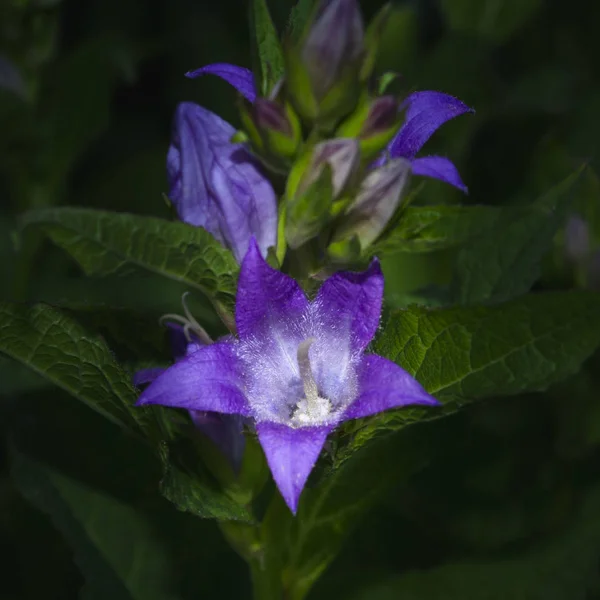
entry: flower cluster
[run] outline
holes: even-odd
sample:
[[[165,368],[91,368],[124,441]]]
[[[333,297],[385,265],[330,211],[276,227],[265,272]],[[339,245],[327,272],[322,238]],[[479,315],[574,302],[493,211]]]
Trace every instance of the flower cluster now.
[[[177,108],[172,142],[168,154],[169,196],[183,222],[202,227],[232,251],[241,266],[236,303],[236,334],[217,341],[195,339],[176,328],[175,364],[167,370],[138,373],[136,384],[149,383],[138,404],[157,404],[189,410],[196,424],[238,465],[243,446],[242,426],[257,434],[277,486],[291,510],[295,513],[302,490],[327,438],[341,422],[412,404],[434,405],[438,403],[400,366],[366,351],[378,328],[382,306],[384,279],[376,259],[365,272],[336,272],[340,265],[350,266],[380,237],[402,204],[412,175],[436,178],[466,192],[466,187],[453,163],[443,156],[418,156],[425,143],[444,122],[472,110],[455,97],[432,91],[413,92],[401,100],[386,93],[383,84],[373,90],[373,71],[381,29],[387,14],[385,10],[366,29],[356,0],[321,0],[302,36],[284,43],[285,73],[264,95],[259,94],[252,71],[220,62],[188,73],[188,77],[216,74],[238,90],[242,132],[206,109],[186,101]],[[298,281],[284,272],[289,269],[301,280],[317,273],[331,273],[310,302]]]

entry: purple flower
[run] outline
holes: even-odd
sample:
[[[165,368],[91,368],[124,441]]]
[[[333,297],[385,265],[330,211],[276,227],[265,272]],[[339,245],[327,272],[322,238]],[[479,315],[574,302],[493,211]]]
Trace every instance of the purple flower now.
[[[387,158],[405,158],[411,162],[413,174],[435,178],[454,186],[466,193],[467,189],[454,165],[449,159],[439,156],[427,156],[419,158],[414,158],[423,146],[438,128],[446,122],[465,113],[474,111],[455,97],[442,93],[433,91],[422,91],[410,94],[401,105],[401,109],[406,109],[405,121],[388,146],[386,155],[382,155],[375,163],[376,167],[384,164]]]
[[[253,73],[249,69],[225,63],[214,63],[186,73],[186,77],[195,78],[207,74],[212,74],[221,78],[229,83],[251,102],[255,101],[257,94]]]
[[[417,158],[417,154],[437,129],[452,118],[475,111],[453,96],[435,91],[419,91],[409,95],[400,106],[405,112],[405,121],[388,146],[387,152],[374,162],[374,166],[380,166],[385,163],[387,158],[406,158],[411,162],[413,175],[432,177],[454,186],[466,193],[468,191],[453,163],[447,158],[440,156],[428,156]],[[194,76],[206,73],[215,73],[230,83],[251,101],[257,96],[251,72],[233,65],[219,64],[206,66],[187,75]],[[238,74],[248,71],[244,76],[234,77],[229,73]]]
[[[253,420],[275,482],[292,512],[296,512],[300,494],[329,434],[343,421],[368,416],[384,410],[413,404],[438,405],[415,379],[394,363],[376,355],[364,354],[378,327],[382,303],[384,280],[376,259],[364,273],[339,273],[329,278],[322,286],[313,302],[309,302],[296,281],[266,264],[255,242],[251,244],[241,266],[236,307],[236,322],[239,339],[231,338],[200,349],[178,362],[155,380],[141,395],[138,404],[158,404],[187,409],[242,416]]]
[[[235,471],[239,471],[245,447],[245,438],[243,432],[244,418],[238,415],[227,415],[190,410],[190,417],[198,430],[209,438],[230,461]],[[194,337],[189,341],[182,326],[168,323],[173,358],[176,362],[185,359],[204,347],[204,344]],[[167,370],[163,368],[149,368],[137,371],[133,377],[133,384],[138,387],[151,383]]]
[[[264,256],[270,246],[275,246],[277,233],[277,206],[275,192],[256,162],[243,145],[230,143],[235,131],[232,126],[210,111],[192,103],[184,102],[179,105],[176,112],[172,142],[167,155],[167,167],[170,189],[169,196],[182,220],[192,225],[203,227],[222,243],[231,249],[239,263],[248,249],[250,238],[254,235]]]

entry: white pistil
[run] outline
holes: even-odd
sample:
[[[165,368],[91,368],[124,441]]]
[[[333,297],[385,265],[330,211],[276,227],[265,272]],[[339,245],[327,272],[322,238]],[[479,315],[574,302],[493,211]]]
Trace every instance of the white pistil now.
[[[304,391],[304,398],[298,402],[293,417],[293,421],[299,425],[308,425],[322,423],[330,413],[331,407],[330,401],[325,398],[319,397],[318,390],[311,367],[309,355],[309,349],[316,339],[312,338],[308,338],[299,345],[297,351],[297,360]]]

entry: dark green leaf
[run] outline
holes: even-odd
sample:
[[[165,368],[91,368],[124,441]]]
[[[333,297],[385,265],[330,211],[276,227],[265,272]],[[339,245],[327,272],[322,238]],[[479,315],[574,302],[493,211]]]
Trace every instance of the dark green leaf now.
[[[482,37],[498,42],[503,41],[508,38],[528,21],[542,5],[541,0],[498,0],[494,2],[481,2],[477,0],[441,0],[440,4],[443,13],[452,28],[461,31],[476,33]]]
[[[500,302],[526,293],[540,276],[542,259],[551,248],[554,237],[564,221],[575,183],[580,173],[576,173],[554,188],[533,205],[520,209],[506,209],[490,231],[474,240],[460,252],[455,269],[453,285],[455,301],[461,304],[475,304],[485,302]]]
[[[75,552],[75,558],[87,581],[80,598],[87,600],[104,600],[108,598],[116,600],[162,600],[169,597],[169,582],[170,558],[156,536],[151,523],[131,506],[102,491],[91,487],[25,455],[14,449],[12,455],[12,474],[21,492],[34,506],[50,515],[55,525],[63,534]]]
[[[298,0],[298,1],[291,10],[287,27],[288,33],[292,40],[296,41],[299,40],[303,33],[311,15],[314,7],[316,3],[315,0]]]
[[[201,459],[190,443],[180,443],[173,446],[163,445],[160,450],[164,471],[163,477],[161,481],[161,493],[181,510],[203,518],[215,518],[219,520],[231,520],[253,522],[253,517],[247,507],[241,505],[219,489],[217,484],[202,464]]]
[[[430,252],[458,246],[494,227],[503,213],[502,209],[485,206],[443,206],[408,207],[402,214],[397,226],[388,235],[369,250],[369,254],[380,256],[400,251],[409,252]]]
[[[148,447],[80,404],[74,404],[60,393],[33,399],[25,406],[18,406],[10,422],[10,454],[13,480],[27,500],[49,516],[58,531],[64,536],[85,579],[82,598],[104,600],[109,598],[195,600],[199,593],[217,584],[227,597],[237,597],[246,585],[243,564],[232,563],[230,551],[220,538],[216,524],[179,512],[158,493],[157,484],[161,474],[159,462]],[[230,583],[228,576],[238,580]]]
[[[152,426],[153,420],[152,411],[133,407],[138,396],[129,374],[123,371],[104,342],[99,336],[91,334],[73,319],[55,308],[40,304],[31,306],[6,303],[0,303],[0,352],[24,364],[114,422],[137,431]]]
[[[186,284],[201,291],[213,300],[229,308],[233,307],[238,266],[232,255],[204,229],[177,222],[127,214],[72,208],[60,208],[27,212],[21,219],[22,227],[38,226],[57,244],[71,254],[87,274],[106,275],[127,267],[138,267]]]
[[[528,295],[500,306],[488,307],[459,307],[439,309],[428,309],[414,306],[394,313],[381,336],[376,341],[374,351],[394,361],[418,379],[427,390],[444,404],[442,414],[453,412],[468,402],[481,398],[541,390],[577,371],[582,363],[600,345],[600,324],[599,295],[591,292],[558,292]],[[359,447],[378,430],[399,429],[413,422],[439,416],[440,410],[412,408],[396,411],[388,411],[368,420],[358,432],[348,450]]]
[[[263,96],[267,96],[277,81],[283,76],[284,70],[283,54],[278,34],[272,21],[268,8],[266,0],[252,0],[250,11],[251,34],[254,42],[255,52],[257,56],[258,68],[260,75],[260,88]]]
[[[596,488],[588,493],[569,527],[554,538],[539,542],[525,551],[493,559],[447,564],[437,568],[410,572],[362,591],[351,597],[357,600],[424,600],[505,600],[512,599],[535,600],[583,600],[591,597],[588,593],[597,580],[597,564],[600,557],[600,513],[597,508],[600,501],[600,490]]]

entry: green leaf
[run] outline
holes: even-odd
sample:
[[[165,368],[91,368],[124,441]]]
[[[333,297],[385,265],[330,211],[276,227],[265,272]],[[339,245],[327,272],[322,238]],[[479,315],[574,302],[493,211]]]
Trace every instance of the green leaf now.
[[[521,209],[506,209],[494,227],[462,249],[457,259],[454,275],[453,294],[458,304],[475,304],[485,302],[501,302],[526,293],[540,276],[542,259],[552,247],[554,237],[564,221],[575,183],[579,177],[580,171],[569,177],[532,205]]]
[[[437,568],[409,572],[364,590],[352,596],[354,600],[457,600],[503,600],[516,598],[530,600],[555,600],[591,598],[590,589],[597,580],[597,564],[600,557],[600,514],[597,509],[600,499],[600,489],[596,488],[589,491],[569,527],[551,539],[542,540],[523,551],[485,560],[475,560],[443,565]]]
[[[316,3],[315,0],[298,0],[298,1],[291,10],[287,27],[287,32],[291,39],[295,41],[300,39],[309,21]]]
[[[153,411],[143,408],[135,408],[137,393],[131,382],[130,374],[124,372],[100,336],[91,334],[77,322],[57,309],[41,304],[31,306],[7,303],[0,303],[0,352],[20,362],[77,398],[113,422],[136,431],[145,430],[153,426]]]
[[[252,0],[250,11],[251,32],[257,58],[261,93],[264,97],[269,94],[275,84],[284,74],[284,59],[279,37],[270,15],[266,0]]]
[[[542,5],[541,0],[496,0],[492,2],[482,2],[478,0],[440,0],[441,9],[451,28],[460,31],[475,33],[482,37],[497,42],[504,41],[521,28],[538,10]]]
[[[503,213],[503,209],[485,206],[442,206],[407,207],[402,213],[397,226],[386,236],[369,249],[369,254],[380,256],[401,251],[408,252],[432,252],[458,246],[473,238],[481,235],[495,226]]]
[[[199,590],[220,589],[228,597],[240,597],[246,586],[244,565],[230,562],[231,552],[220,538],[216,524],[176,510],[158,494],[157,483],[161,476],[159,463],[150,448],[80,404],[74,404],[63,393],[34,397],[26,406],[15,406],[13,417],[10,421],[9,440],[12,479],[24,497],[37,508],[47,514],[73,550],[74,558],[85,580],[81,597],[90,600],[153,600],[196,600]]]
[[[170,597],[169,582],[170,558],[158,539],[151,523],[131,506],[118,499],[68,476],[13,449],[12,456],[12,475],[24,497],[40,510],[49,514],[54,524],[63,534],[75,552],[75,558],[86,580],[80,598],[87,600],[104,600],[108,598],[116,600],[161,600]]]
[[[240,504],[219,489],[216,483],[202,463],[201,458],[190,443],[181,442],[170,446],[163,444],[160,449],[160,453],[164,471],[161,483],[161,493],[181,510],[203,518],[215,518],[219,520],[232,520],[253,523],[253,516],[248,508]]]
[[[203,229],[178,222],[171,222],[155,218],[77,208],[59,208],[33,211],[24,214],[21,220],[22,227],[36,227],[41,229],[58,245],[71,254],[88,275],[106,275],[127,267],[138,267],[185,284],[202,292],[215,302],[229,309],[233,307],[238,266],[232,254]]]
[[[457,410],[468,402],[485,397],[509,395],[532,391],[540,391],[576,372],[600,343],[600,325],[599,294],[573,291],[531,294],[500,306],[429,309],[414,306],[393,313],[383,333],[375,342],[374,352],[394,361],[418,379],[421,384],[444,405],[442,410],[414,408],[386,412],[364,421],[346,452],[351,452],[364,443],[378,431],[401,428],[415,421],[434,418]]]

